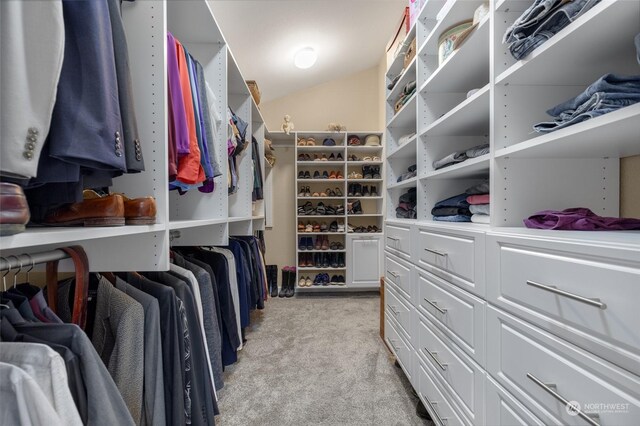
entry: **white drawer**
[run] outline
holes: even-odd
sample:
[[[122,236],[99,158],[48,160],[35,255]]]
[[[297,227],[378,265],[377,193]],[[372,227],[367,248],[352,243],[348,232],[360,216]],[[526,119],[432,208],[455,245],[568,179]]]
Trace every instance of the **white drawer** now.
[[[414,294],[412,276],[412,266],[399,258],[388,253],[385,253],[385,282],[391,282],[397,286],[401,295],[414,304],[416,302],[412,299]]]
[[[475,423],[482,423],[484,408],[484,386],[485,374],[481,367],[474,362],[471,358],[459,349],[435,326],[427,319],[420,314],[417,333],[418,353],[436,372],[438,377],[449,385],[458,405],[463,409],[464,415]]]
[[[451,405],[450,400],[439,381],[433,377],[431,372],[424,361],[418,358],[416,369],[418,376],[419,383],[418,392],[420,397],[436,425],[445,426],[459,426],[470,425],[471,423],[463,417],[455,407]]]
[[[385,338],[389,346],[392,350],[410,382],[414,383],[413,376],[413,369],[414,349],[401,337],[399,332],[396,330],[397,324],[393,319],[386,317],[385,320]]]
[[[622,426],[627,425],[638,425],[640,421],[640,378],[509,314],[500,311],[493,307],[487,307],[487,372],[547,424],[593,424]],[[599,419],[595,419],[596,423],[590,423],[574,413],[570,414],[566,402],[562,402],[561,397],[566,401],[577,401],[584,411],[599,414]],[[598,408],[600,404],[618,404],[607,409]]]
[[[605,247],[586,244],[580,245],[564,242],[539,240],[502,236],[490,236],[488,242],[490,263],[488,281],[494,283],[488,291],[489,301],[640,376],[640,321],[638,317],[637,303],[640,299],[640,244],[635,251],[628,248]],[[584,299],[577,301],[574,295]],[[597,303],[607,305],[598,308]]]
[[[479,296],[484,298],[484,233],[464,231],[437,229],[426,227],[419,227],[416,252],[417,265],[423,269],[433,273]]]
[[[521,403],[506,391],[490,377],[487,377],[485,390],[486,400],[486,415],[484,424],[496,426],[500,425],[511,426],[545,426],[545,423],[537,418]]]
[[[405,259],[410,261],[412,257],[411,240],[411,226],[406,226],[391,224],[385,224],[385,246],[387,250]]]
[[[393,284],[385,285],[385,315],[392,317],[398,323],[400,330],[397,331],[403,331],[410,344],[412,342],[413,334],[413,323],[412,319],[414,316],[411,311],[414,309],[399,297],[396,292],[397,290]]]
[[[425,271],[418,271],[418,310],[447,331],[447,336],[451,339],[480,365],[484,365],[485,341],[485,330],[484,326],[485,310],[485,302],[436,276]]]

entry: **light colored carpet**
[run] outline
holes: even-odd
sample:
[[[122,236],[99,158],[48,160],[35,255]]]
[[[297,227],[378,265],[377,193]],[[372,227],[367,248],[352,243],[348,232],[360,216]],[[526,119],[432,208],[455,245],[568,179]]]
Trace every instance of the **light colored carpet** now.
[[[427,424],[415,415],[416,398],[411,394],[411,386],[401,370],[394,366],[394,361],[379,337],[379,300],[378,296],[310,296],[287,299],[269,299],[265,311],[253,313],[253,327],[247,334],[248,341],[245,348],[239,353],[239,362],[225,371],[225,387],[219,394],[220,415],[216,423],[225,426],[244,425],[422,425]]]

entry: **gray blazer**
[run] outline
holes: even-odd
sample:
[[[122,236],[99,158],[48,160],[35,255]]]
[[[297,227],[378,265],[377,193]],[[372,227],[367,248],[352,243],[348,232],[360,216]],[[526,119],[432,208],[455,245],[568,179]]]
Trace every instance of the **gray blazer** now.
[[[136,288],[119,278],[116,278],[116,288],[140,303],[144,310],[144,368],[143,391],[143,404],[142,415],[140,425],[161,426],[166,425],[164,402],[163,360],[161,340],[159,305],[157,299]]]
[[[98,285],[97,304],[93,330],[92,343],[111,374],[136,424],[140,422],[142,410],[144,365],[144,311],[142,306],[132,298],[116,288],[102,276]]]

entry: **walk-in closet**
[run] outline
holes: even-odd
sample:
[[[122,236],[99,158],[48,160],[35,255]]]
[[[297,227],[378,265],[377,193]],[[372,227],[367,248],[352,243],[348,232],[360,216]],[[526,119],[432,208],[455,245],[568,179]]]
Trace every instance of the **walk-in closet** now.
[[[640,324],[634,302],[640,298],[640,0],[44,0],[1,0],[0,9],[0,426],[346,425],[512,426],[519,425],[634,426],[640,424]]]

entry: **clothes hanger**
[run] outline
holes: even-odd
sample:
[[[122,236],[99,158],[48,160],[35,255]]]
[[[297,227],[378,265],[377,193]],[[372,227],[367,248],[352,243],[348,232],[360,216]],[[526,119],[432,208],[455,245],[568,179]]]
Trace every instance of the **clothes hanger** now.
[[[10,263],[7,270],[2,276],[3,286],[3,291],[7,291],[6,281],[6,277],[10,272],[12,268],[11,269]],[[3,257],[2,258],[4,260],[8,260]]]
[[[23,266],[21,261],[19,257],[16,256],[16,260],[18,261],[19,265],[19,269],[14,273],[13,280],[13,288],[16,289],[17,285],[17,276],[22,272],[22,268]]]

